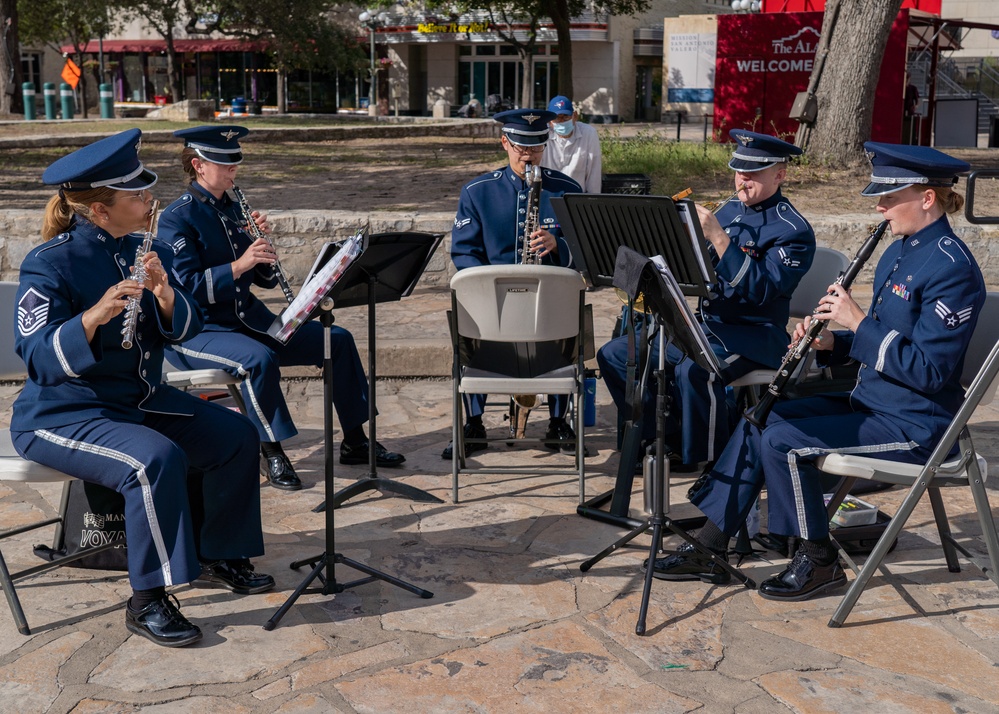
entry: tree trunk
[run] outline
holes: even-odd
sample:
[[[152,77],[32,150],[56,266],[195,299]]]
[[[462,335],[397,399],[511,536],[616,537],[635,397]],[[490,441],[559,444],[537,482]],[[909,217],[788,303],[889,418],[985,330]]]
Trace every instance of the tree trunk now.
[[[86,45],[86,40],[83,45],[77,45],[77,49],[75,62],[81,70],[76,89],[80,100],[80,113],[83,120],[89,117],[88,111],[87,84],[87,73],[84,68],[84,54],[81,50]]]
[[[165,35],[167,50],[167,60],[168,86],[170,91],[170,95],[173,101],[179,101],[185,98],[181,92],[179,77],[179,68],[177,60],[177,54],[172,30],[172,26]]]
[[[21,69],[18,33],[17,0],[0,0],[0,27],[4,31],[5,41],[5,46],[0,53],[0,114],[14,114],[23,112],[23,98],[21,88],[23,80]],[[36,87],[36,91],[40,91],[41,87]]]
[[[572,60],[572,46],[570,34],[570,23],[571,17],[567,0],[546,0],[545,8],[556,29],[558,43],[558,81],[557,94],[565,96],[575,103],[576,99],[573,95]],[[556,92],[549,88],[549,98],[556,96]]]
[[[829,38],[829,50],[816,91],[818,106],[817,118],[810,139],[809,154],[834,167],[858,166],[863,160],[862,144],[870,138],[873,116],[873,103],[887,38],[903,0],[886,0],[879,2],[864,0],[828,0],[821,33]],[[839,9],[835,28],[831,22],[837,4]]]
[[[533,73],[533,54],[525,47],[517,46],[518,52],[523,69],[523,83],[521,89],[520,108],[533,108],[533,86],[534,82]]]
[[[287,113],[287,99],[285,95],[285,91],[287,72],[283,69],[279,68],[277,72],[277,92],[276,94],[277,114],[283,114]],[[283,67],[283,65],[279,63],[279,67]]]

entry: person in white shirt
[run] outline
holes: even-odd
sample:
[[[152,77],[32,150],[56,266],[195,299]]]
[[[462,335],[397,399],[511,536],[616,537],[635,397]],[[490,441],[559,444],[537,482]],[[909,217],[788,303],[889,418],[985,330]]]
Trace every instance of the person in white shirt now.
[[[547,109],[557,115],[553,121],[549,122],[550,138],[541,162],[542,167],[556,169],[568,175],[580,184],[586,193],[601,193],[602,174],[600,141],[596,130],[588,124],[579,121],[578,113],[568,98],[560,95],[552,98]]]

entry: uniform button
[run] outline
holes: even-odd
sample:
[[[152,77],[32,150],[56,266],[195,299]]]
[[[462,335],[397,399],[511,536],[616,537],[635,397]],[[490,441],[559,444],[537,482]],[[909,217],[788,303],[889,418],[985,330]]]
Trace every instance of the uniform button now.
[[[237,248],[237,244],[233,242],[232,247],[235,251]]]
[[[882,299],[880,296],[877,301],[878,304],[880,304],[882,303]]]
[[[122,258],[119,258],[119,261],[120,265],[124,266],[126,265],[126,261]]]
[[[239,293],[240,292],[240,288],[238,287],[236,287],[235,290],[236,293]]]
[[[703,300],[702,303],[703,307],[707,307],[710,305],[710,301],[708,300]]]
[[[241,319],[245,317],[245,314],[242,312],[241,311],[238,315]]]
[[[150,359],[151,355],[149,351],[146,351],[144,354],[144,359]]]
[[[144,368],[141,372],[141,376],[146,378],[147,372]]]
[[[885,287],[889,287],[891,283],[891,281],[890,280],[886,280]]]
[[[151,393],[155,393],[157,388],[156,386],[152,386],[150,390]]]

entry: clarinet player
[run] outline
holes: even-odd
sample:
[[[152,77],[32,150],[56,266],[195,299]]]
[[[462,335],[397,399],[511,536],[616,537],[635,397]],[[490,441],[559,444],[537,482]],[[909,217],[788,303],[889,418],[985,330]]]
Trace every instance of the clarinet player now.
[[[239,140],[250,132],[241,126],[203,126],[174,132],[185,143],[180,159],[190,184],[186,192],[165,209],[160,220],[160,239],[173,249],[175,271],[205,313],[205,330],[174,348],[172,360],[187,369],[221,369],[243,379],[241,387],[249,418],[257,428],[265,464],[264,473],[272,486],[282,490],[298,490],[303,486],[280,442],[297,434],[280,385],[280,366],[323,365],[324,329],[316,322],[306,323],[285,345],[266,334],[276,316],[250,291],[253,285],[269,289],[278,285],[277,256],[266,237],[253,238],[254,228],[247,227],[238,201],[231,194],[243,156]],[[363,424],[368,420],[368,385],[353,337],[349,331],[334,325],[330,334],[334,371],[334,405],[343,432],[339,463],[354,465],[368,464],[369,445]],[[376,458],[378,467],[398,467],[406,458],[376,444]],[[253,211],[256,229],[265,234],[271,232],[265,216]]]
[[[557,116],[552,111],[519,109],[496,113],[493,118],[503,124],[500,142],[508,158],[508,165],[474,179],[462,188],[452,231],[451,258],[457,270],[480,265],[508,265],[522,262],[521,250],[531,188],[525,177],[526,165],[539,166],[549,136],[548,123]],[[556,170],[544,168],[541,173],[541,189],[538,207],[538,228],[530,237],[530,247],[540,258],[542,264],[570,266],[571,260],[567,244],[562,237],[549,198],[583,191],[577,182]],[[547,439],[575,439],[575,434],[565,418],[569,402],[568,397],[549,396],[550,421],[546,434]],[[482,418],[486,395],[464,395],[466,422],[463,428],[465,438],[485,439],[486,433]],[[487,448],[485,443],[466,444],[466,453],[470,454]],[[442,459],[450,461],[453,456],[453,444],[449,443],[442,452]],[[562,447],[566,453],[575,453],[573,442]],[[559,442],[552,441],[548,448],[559,449]]]
[[[800,601],[847,583],[830,538],[822,486],[813,460],[831,452],[876,452],[878,457],[916,463],[926,460],[964,397],[959,380],[965,353],[987,293],[979,266],[965,244],[954,235],[946,214],[960,211],[964,199],[952,189],[959,173],[969,170],[969,165],[932,148],[867,142],[865,147],[873,172],[861,195],[877,198],[877,210],[897,239],[884,250],[875,272],[872,305],[865,312],[842,285],[834,284],[820,301],[814,319],[833,321],[847,329],[819,332],[812,341],[820,366],[859,362],[858,381],[851,392],[777,402],[762,431],[743,418],[704,485],[691,500],[709,519],[696,539],[722,557],[764,484],[767,488],[769,532],[798,538],[798,547],[784,571],[760,584],[759,595],[770,600]],[[670,580],[701,580],[717,584],[728,582],[730,575],[683,544],[676,554],[655,560],[655,576]],[[796,326],[793,339],[803,338],[810,320]]]
[[[30,252],[21,265],[14,341],[30,375],[12,409],[11,434],[14,446],[24,458],[117,491],[124,497],[129,579],[133,592],[126,605],[126,629],[165,647],[181,647],[201,640],[202,632],[181,614],[177,601],[165,588],[192,582],[199,587],[223,587],[240,594],[265,592],[275,586],[272,576],[255,573],[249,559],[264,554],[256,457],[256,432],[244,417],[160,383],[164,345],[187,339],[202,329],[201,313],[194,299],[175,281],[155,250],[137,254],[140,239],[130,233],[152,229],[151,189],[158,178],[137,159],[140,130],[132,129],[96,142],[55,161],[43,174],[43,183],[60,187],[45,209],[43,244]],[[130,347],[123,345],[123,311],[133,298],[140,307]],[[130,278],[130,268],[136,261],[146,274],[142,284]],[[200,487],[188,491],[189,472]]]

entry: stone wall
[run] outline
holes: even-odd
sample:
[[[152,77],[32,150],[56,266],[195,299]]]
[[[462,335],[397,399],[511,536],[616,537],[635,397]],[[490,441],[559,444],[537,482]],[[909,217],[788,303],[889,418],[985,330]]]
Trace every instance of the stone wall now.
[[[449,258],[450,232],[454,217],[453,213],[404,213],[378,212],[366,214],[314,210],[310,211],[274,211],[269,214],[274,231],[272,238],[290,282],[297,287],[308,272],[322,242],[347,238],[360,228],[367,228],[370,233],[413,231],[445,234],[444,239],[424,274],[420,286],[445,287],[454,271]],[[42,214],[40,210],[0,210],[0,280],[17,280],[19,266],[25,254],[39,242]],[[865,239],[874,217],[862,214],[811,218],[820,245],[835,248],[852,258]],[[961,218],[954,221],[956,233],[968,244],[982,268],[987,284],[994,289],[999,289],[999,226],[970,225]],[[862,273],[858,283],[870,280],[875,260]]]

